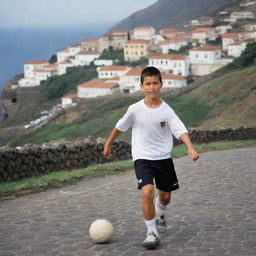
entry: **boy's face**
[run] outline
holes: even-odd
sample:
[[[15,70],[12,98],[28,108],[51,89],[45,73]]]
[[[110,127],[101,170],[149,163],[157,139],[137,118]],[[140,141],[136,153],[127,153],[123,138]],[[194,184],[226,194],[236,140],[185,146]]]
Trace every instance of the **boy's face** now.
[[[146,98],[155,99],[160,97],[160,91],[162,87],[162,83],[160,82],[159,77],[155,76],[146,76],[144,79],[143,83],[140,85],[141,89],[144,93]]]

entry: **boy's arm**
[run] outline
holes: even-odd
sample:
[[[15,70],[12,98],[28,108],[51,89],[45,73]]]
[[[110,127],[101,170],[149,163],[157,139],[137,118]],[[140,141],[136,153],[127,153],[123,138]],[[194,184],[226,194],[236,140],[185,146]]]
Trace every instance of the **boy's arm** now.
[[[188,134],[186,133],[185,133],[181,135],[180,138],[185,145],[186,145],[188,150],[188,154],[195,162],[199,157],[199,155],[197,151],[195,150],[193,145]]]
[[[111,133],[104,146],[103,155],[105,157],[109,157],[111,154],[111,149],[110,151],[111,145],[116,138],[121,132],[122,131],[117,130],[119,129],[114,128]]]

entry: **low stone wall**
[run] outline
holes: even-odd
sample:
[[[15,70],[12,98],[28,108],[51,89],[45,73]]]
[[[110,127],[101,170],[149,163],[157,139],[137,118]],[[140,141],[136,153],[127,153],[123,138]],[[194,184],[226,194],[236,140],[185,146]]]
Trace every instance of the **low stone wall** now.
[[[198,144],[203,143],[208,143],[216,141],[228,141],[243,140],[256,139],[256,127],[239,127],[237,128],[221,128],[213,130],[205,130],[205,131],[193,129],[194,130],[189,130],[189,134],[191,139],[193,142]]]
[[[128,142],[118,140],[113,143],[112,148],[112,155],[111,159],[105,159],[102,155],[104,140],[100,138],[93,142],[87,139],[77,142],[69,142],[65,141],[53,142],[39,146],[26,144],[24,147],[12,148],[4,147],[0,148],[0,182],[8,182],[18,180],[24,178],[47,173],[54,171],[65,170],[71,170],[79,168],[83,168],[92,163],[103,163],[109,161],[131,159],[131,147]],[[256,139],[256,127],[250,128],[241,127],[239,128],[226,128],[215,130],[204,131],[196,130],[190,130],[189,133],[193,143],[206,143],[223,140],[241,140]],[[175,141],[175,145],[181,142]]]
[[[0,182],[9,182],[37,175],[44,174],[55,171],[66,170],[71,170],[85,167],[91,163],[102,163],[110,161],[130,159],[131,157],[131,145],[124,141],[115,141],[112,146],[112,157],[109,159],[103,158],[102,154],[103,148],[103,142],[95,142],[93,143],[86,141],[73,143],[67,142],[56,142],[45,144],[41,146],[29,145],[19,148],[14,149],[8,148],[0,148]]]

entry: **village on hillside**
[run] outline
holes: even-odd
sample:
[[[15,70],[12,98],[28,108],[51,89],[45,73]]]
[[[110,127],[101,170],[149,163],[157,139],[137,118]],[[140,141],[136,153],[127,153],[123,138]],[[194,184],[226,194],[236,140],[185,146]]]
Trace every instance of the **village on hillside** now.
[[[105,49],[123,49],[124,58],[127,63],[141,60],[141,58],[147,59],[149,66],[154,66],[160,69],[163,73],[163,86],[166,88],[179,88],[187,86],[188,82],[188,77],[198,77],[207,75],[217,70],[230,62],[235,58],[240,56],[245,49],[248,43],[256,41],[256,22],[249,22],[248,19],[255,19],[254,13],[243,11],[230,13],[223,11],[218,14],[222,18],[220,26],[213,26],[214,20],[210,17],[203,17],[198,20],[192,20],[189,24],[185,25],[186,31],[183,31],[172,28],[163,28],[158,31],[151,26],[147,26],[137,27],[130,31],[115,31],[109,32],[96,39],[85,39],[78,44],[57,52],[57,63],[51,64],[47,61],[35,60],[29,61],[24,64],[24,77],[19,80],[17,85],[13,85],[12,88],[23,87],[31,87],[40,86],[41,81],[46,80],[50,77],[65,74],[70,67],[87,66],[93,64],[97,67],[98,77],[84,83],[77,85],[77,93],[64,96],[62,99],[62,107],[70,106],[76,98],[88,98],[113,94],[117,92],[126,93],[132,93],[140,90],[140,74],[143,67],[139,66],[134,67],[119,65],[115,60],[103,59],[99,58]],[[234,26],[238,20],[243,21],[238,32],[233,32]],[[242,5],[255,5],[256,1],[247,1]],[[187,54],[179,53],[180,49],[187,49]]]

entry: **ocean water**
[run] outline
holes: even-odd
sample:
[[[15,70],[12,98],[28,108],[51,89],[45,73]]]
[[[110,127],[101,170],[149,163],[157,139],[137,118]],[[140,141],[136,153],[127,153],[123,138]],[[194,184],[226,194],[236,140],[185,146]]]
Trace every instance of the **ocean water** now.
[[[68,46],[80,43],[82,39],[91,38],[97,38],[106,33],[113,24],[89,24],[85,25],[62,27],[24,28],[12,28],[0,29],[0,93],[5,83],[16,75],[23,73],[23,67],[24,63],[30,60],[49,60],[52,55],[61,50],[68,47]]]

